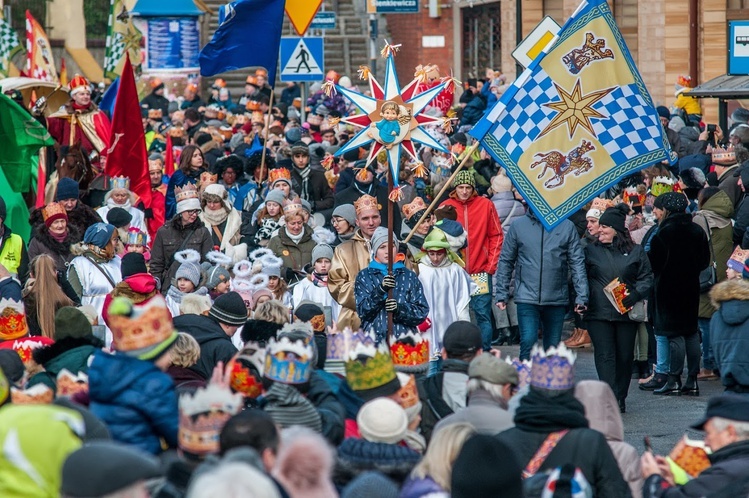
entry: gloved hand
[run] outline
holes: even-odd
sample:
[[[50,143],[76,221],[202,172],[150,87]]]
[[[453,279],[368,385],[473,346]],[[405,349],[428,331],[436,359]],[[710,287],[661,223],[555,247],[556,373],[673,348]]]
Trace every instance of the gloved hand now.
[[[387,274],[383,279],[383,281],[381,285],[381,288],[384,293],[387,293],[390,289],[394,289],[396,284],[394,275],[390,274]]]
[[[388,312],[396,313],[398,308],[398,305],[396,300],[391,298],[392,299],[386,299],[385,304],[385,310]]]
[[[641,300],[641,295],[634,289],[629,287],[629,295],[628,295],[622,299],[622,303],[625,307],[630,308],[634,306],[637,302]]]
[[[40,116],[44,111],[46,107],[47,103],[46,98],[42,96],[43,97],[40,97],[36,100],[34,105],[31,110],[32,115],[36,116]]]

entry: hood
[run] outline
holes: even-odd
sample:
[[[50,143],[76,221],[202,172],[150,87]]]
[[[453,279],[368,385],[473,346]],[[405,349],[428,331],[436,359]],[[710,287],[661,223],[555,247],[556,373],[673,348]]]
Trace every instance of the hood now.
[[[92,354],[95,350],[104,346],[103,342],[92,335],[80,338],[67,337],[48,346],[41,347],[33,350],[32,355],[35,362],[46,367],[48,363],[53,361],[68,353],[73,353],[69,357],[77,356],[86,358]]]
[[[150,362],[141,360],[119,353],[111,354],[100,351],[96,351],[92,362],[88,370],[90,395],[92,400],[106,399],[111,400],[116,398],[125,391],[132,388],[133,384],[148,373],[158,369]]]
[[[454,189],[451,191],[448,197],[462,204],[469,204],[475,199],[479,196],[478,195],[475,186],[471,195],[468,199],[464,201],[458,198],[457,193]]]
[[[189,333],[202,347],[202,345],[215,340],[225,340],[231,343],[231,338],[225,334],[223,330],[218,323],[212,318],[207,316],[190,314],[176,316],[173,321],[175,327],[178,331]]]
[[[722,190],[717,193],[707,200],[700,211],[706,211],[711,212],[724,218],[731,218],[734,214],[734,207],[733,203],[727,194]]]
[[[749,320],[749,287],[749,281],[745,279],[734,279],[727,280],[716,285],[710,290],[710,296],[712,304],[719,309],[719,313],[724,322],[730,325],[739,325]]]
[[[624,441],[623,424],[617,401],[613,392],[607,384],[601,381],[587,380],[576,383],[575,397],[583,404],[590,428],[602,433],[610,441]]]

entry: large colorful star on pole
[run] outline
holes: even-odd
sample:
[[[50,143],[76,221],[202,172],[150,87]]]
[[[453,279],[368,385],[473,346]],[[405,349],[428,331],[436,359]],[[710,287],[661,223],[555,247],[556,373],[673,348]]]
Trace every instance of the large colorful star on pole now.
[[[402,150],[417,162],[415,142],[446,153],[450,152],[424,128],[430,125],[442,126],[449,118],[429,116],[423,112],[429,103],[448,85],[453,84],[452,78],[445,78],[441,84],[417,94],[417,89],[424,77],[418,76],[404,87],[400,88],[394,61],[394,55],[398,47],[387,44],[381,53],[386,60],[385,80],[383,86],[370,74],[368,68],[361,67],[359,73],[361,79],[368,79],[371,96],[364,95],[335,84],[335,90],[346,96],[362,113],[339,120],[362,129],[336,153],[338,157],[351,150],[371,144],[367,160],[367,165],[374,161],[381,151],[386,151],[394,188],[399,190],[398,181]]]

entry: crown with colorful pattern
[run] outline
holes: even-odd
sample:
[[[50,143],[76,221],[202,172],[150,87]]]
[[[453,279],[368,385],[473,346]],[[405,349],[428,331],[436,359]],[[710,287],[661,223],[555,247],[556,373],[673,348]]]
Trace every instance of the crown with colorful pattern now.
[[[201,189],[203,189],[207,186],[212,184],[216,184],[218,181],[218,174],[213,174],[209,172],[205,171],[205,172],[201,173],[200,177],[199,182]]]
[[[283,207],[284,216],[296,214],[303,209],[300,197],[295,199],[290,199],[285,201]]]
[[[562,343],[557,347],[553,346],[546,351],[537,345],[535,345],[531,353],[530,382],[531,386],[538,388],[557,391],[570,389],[574,387],[574,379],[576,355]]]
[[[146,234],[137,228],[132,227],[128,230],[126,242],[126,245],[131,246],[137,246],[135,245],[146,246]]]
[[[179,421],[178,444],[181,450],[190,454],[200,456],[218,453],[220,449],[219,440],[220,433],[227,421],[243,408],[243,398],[241,394],[236,394],[225,388],[216,384],[210,383],[206,387],[197,389],[194,394],[183,394],[179,401]]]
[[[189,182],[182,187],[175,187],[175,198],[176,202],[180,202],[189,199],[198,199],[199,197],[198,190],[196,185]]]
[[[46,385],[39,383],[28,389],[19,389],[15,387],[11,387],[11,403],[19,405],[44,404],[51,404],[54,399],[54,391]]]
[[[260,379],[260,375],[255,364],[250,357],[241,354],[233,359],[227,364],[227,369],[230,373],[230,386],[233,391],[242,394],[245,398],[255,399],[259,397],[262,392],[262,383]]]
[[[371,210],[379,211],[380,206],[376,198],[367,194],[364,194],[355,201],[354,202],[355,211],[358,216],[362,211]]]
[[[656,197],[668,192],[672,192],[674,188],[674,182],[672,178],[665,176],[659,176],[654,178],[651,187],[651,194]]]
[[[274,168],[269,171],[268,183],[272,188],[276,182],[280,180],[286,181],[291,186],[291,173],[288,169],[281,167],[278,168]]]
[[[22,337],[28,334],[28,328],[25,315],[25,311],[23,302],[5,298],[0,299],[0,340],[5,341],[17,339]]]
[[[736,154],[735,150],[732,144],[725,148],[717,146],[712,149],[711,157],[713,164],[730,166],[737,163]]]
[[[522,388],[530,384],[531,368],[531,362],[528,360],[522,360],[522,361],[518,358],[513,358],[511,361],[509,357],[505,357],[505,361],[509,364],[515,368],[518,374],[518,388]]]
[[[88,393],[89,389],[88,377],[86,373],[80,372],[76,375],[64,368],[58,373],[56,380],[56,397],[66,397],[71,398],[80,393]]]
[[[119,297],[113,299],[108,310],[108,324],[113,335],[113,343],[117,350],[144,360],[155,358],[168,348],[177,339],[178,335],[174,328],[171,317],[165,301],[161,295],[157,294],[149,299],[138,304],[135,304],[127,298]]]
[[[400,336],[393,341],[390,347],[393,363],[396,370],[404,372],[421,372],[427,369],[429,362],[429,341],[418,333],[409,332]]]
[[[62,204],[58,202],[51,202],[42,208],[42,214],[44,222],[49,226],[53,222],[58,219],[68,219],[67,212]]]
[[[70,81],[69,86],[69,93],[71,97],[77,93],[84,90],[90,90],[88,80],[84,77],[76,73]]]
[[[414,375],[405,373],[397,372],[397,376],[401,386],[397,394],[397,401],[400,406],[406,410],[413,407],[418,404],[419,400],[418,392]]]
[[[642,206],[645,204],[646,196],[646,187],[643,185],[641,185],[626,187],[622,195],[623,201],[628,204],[631,204],[633,207]]]
[[[17,353],[25,365],[29,364],[33,361],[32,354],[35,349],[51,345],[55,342],[52,339],[41,336],[30,336],[12,340],[6,340],[0,341],[0,349],[11,349]]]
[[[312,362],[313,351],[309,341],[300,339],[292,340],[287,337],[281,337],[277,339],[270,339],[267,346],[263,376],[268,379],[285,384],[295,385],[308,383],[313,369]]]
[[[113,177],[110,179],[111,183],[111,190],[120,189],[130,190],[130,178],[123,176]]]
[[[421,197],[417,196],[411,203],[403,205],[402,210],[403,215],[407,220],[412,218],[416,214],[427,209],[427,206],[424,201]]]
[[[355,349],[352,343],[355,340],[359,341],[363,340],[372,345],[376,344],[373,337],[360,332],[354,335],[351,328],[347,327],[342,331],[336,331],[333,333],[329,333],[327,337],[326,352],[325,370],[332,373],[345,375],[345,359],[348,351]]]
[[[350,387],[361,397],[366,400],[372,399],[379,396],[387,396],[397,393],[400,388],[400,383],[397,378],[391,356],[384,341],[377,347],[373,338],[364,332],[360,331],[351,335],[348,349],[344,358],[346,379]]]

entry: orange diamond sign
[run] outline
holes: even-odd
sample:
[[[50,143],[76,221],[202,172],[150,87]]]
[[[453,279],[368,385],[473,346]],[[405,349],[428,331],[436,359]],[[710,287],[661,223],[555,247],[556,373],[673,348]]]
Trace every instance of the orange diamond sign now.
[[[323,1],[324,0],[286,0],[285,9],[287,15],[298,35],[303,36],[308,29]]]

